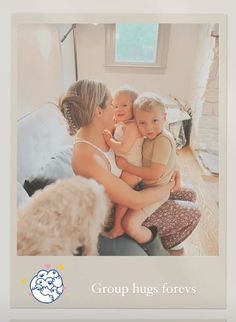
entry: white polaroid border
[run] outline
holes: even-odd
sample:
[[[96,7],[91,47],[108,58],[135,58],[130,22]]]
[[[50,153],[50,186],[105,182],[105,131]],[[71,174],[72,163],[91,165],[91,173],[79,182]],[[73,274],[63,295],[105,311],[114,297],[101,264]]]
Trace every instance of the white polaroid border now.
[[[167,321],[165,318],[165,322],[227,322],[226,320],[218,319],[212,319],[202,320],[196,319],[198,320],[188,319],[184,319],[178,320],[180,319],[170,320],[168,319]],[[81,319],[83,320],[60,320],[60,322],[95,322],[99,320],[95,319],[87,320]],[[109,319],[109,322],[117,322],[121,321],[126,322],[137,322],[137,319],[135,320],[118,319],[114,320]],[[30,322],[56,322],[59,320],[30,320]],[[154,321],[152,318],[151,322],[163,322],[164,320],[155,319]],[[9,322],[25,322],[22,320],[12,320]],[[138,322],[147,322],[147,320],[138,320]]]
[[[48,261],[53,268],[64,267],[62,273],[66,289],[61,299],[46,307],[49,308],[158,308],[226,308],[226,302],[226,116],[226,16],[214,14],[209,15],[191,14],[182,15],[178,14],[96,14],[14,14],[12,18],[12,38],[13,42],[12,57],[12,151],[11,162],[12,169],[11,184],[12,188],[11,201],[12,209],[11,228],[11,308],[45,308],[45,304],[36,301],[29,296],[29,285],[21,282],[24,278],[28,282]],[[148,22],[169,23],[218,23],[220,28],[220,55],[219,68],[220,80],[219,84],[220,154],[220,182],[219,201],[220,205],[219,240],[219,256],[187,257],[91,257],[22,257],[16,255],[16,224],[17,220],[16,193],[16,169],[17,151],[16,147],[17,137],[16,129],[17,99],[17,61],[16,44],[17,28],[18,24],[47,23],[76,23]],[[163,285],[197,289],[195,293],[174,294],[164,293],[148,296],[132,293],[133,284],[140,287],[159,287],[163,289]],[[119,286],[128,287],[129,291],[125,296],[118,294],[101,294],[93,293],[92,288],[95,282],[105,286]]]

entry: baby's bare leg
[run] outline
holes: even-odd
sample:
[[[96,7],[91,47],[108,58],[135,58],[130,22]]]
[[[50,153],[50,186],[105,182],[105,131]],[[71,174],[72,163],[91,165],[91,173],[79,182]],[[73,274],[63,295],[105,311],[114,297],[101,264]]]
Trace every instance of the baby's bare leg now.
[[[135,210],[129,209],[126,213],[122,221],[122,225],[126,233],[138,242],[138,243],[143,244],[149,242],[152,238],[152,233],[150,229],[144,226],[142,226],[143,221],[145,221],[147,217],[147,215],[142,209],[140,210]]]
[[[120,205],[116,205],[115,214],[115,219],[113,228],[109,231],[105,233],[105,237],[106,236],[110,238],[115,238],[120,236],[124,234],[124,230],[121,224],[122,220],[124,216],[127,211],[128,208],[124,206]]]
[[[128,209],[127,207],[120,205],[116,205],[115,214],[115,218],[114,227],[108,232],[105,235],[110,238],[115,238],[124,234],[124,230],[122,226],[122,220]],[[131,186],[133,189],[141,179],[136,176],[133,175],[126,172],[122,172],[121,179]]]

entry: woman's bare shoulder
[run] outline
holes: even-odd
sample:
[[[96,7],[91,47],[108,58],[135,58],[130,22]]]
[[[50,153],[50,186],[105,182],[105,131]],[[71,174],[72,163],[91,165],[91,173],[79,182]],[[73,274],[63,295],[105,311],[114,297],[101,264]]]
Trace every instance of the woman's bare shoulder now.
[[[97,151],[92,147],[86,144],[80,145],[82,144],[76,144],[74,147],[73,151],[72,160],[72,166],[74,173],[80,175],[88,177],[93,177],[95,171],[99,171],[99,169],[105,171],[109,172],[109,165],[107,161],[101,152]]]
[[[98,182],[103,185],[108,195],[113,202],[118,203],[118,202],[122,204],[122,198],[119,196],[127,189],[133,193],[133,190],[125,183],[120,179],[115,176],[111,173],[109,168],[102,156],[98,151],[91,149],[87,147],[83,149],[79,149],[78,147],[75,147],[72,158],[72,167],[76,175],[80,175],[87,178],[93,178]]]

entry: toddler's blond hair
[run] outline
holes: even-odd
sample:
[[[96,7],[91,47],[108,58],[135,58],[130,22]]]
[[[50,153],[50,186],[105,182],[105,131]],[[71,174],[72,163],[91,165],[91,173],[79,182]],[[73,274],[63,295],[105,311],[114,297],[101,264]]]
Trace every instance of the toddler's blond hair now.
[[[159,109],[164,113],[165,113],[165,105],[162,100],[161,97],[154,93],[150,92],[145,92],[138,96],[138,97],[134,102],[133,109],[134,107],[134,112],[139,110],[146,111],[151,111],[158,108]]]

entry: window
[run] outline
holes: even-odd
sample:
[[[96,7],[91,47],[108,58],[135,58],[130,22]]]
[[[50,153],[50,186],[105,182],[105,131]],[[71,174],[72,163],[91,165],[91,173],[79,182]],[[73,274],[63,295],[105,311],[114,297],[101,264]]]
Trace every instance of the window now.
[[[132,69],[136,68],[155,69],[157,70],[166,68],[169,38],[169,25],[157,24],[140,24],[134,23],[130,24],[116,23],[118,24],[106,25],[106,67],[127,67]]]

